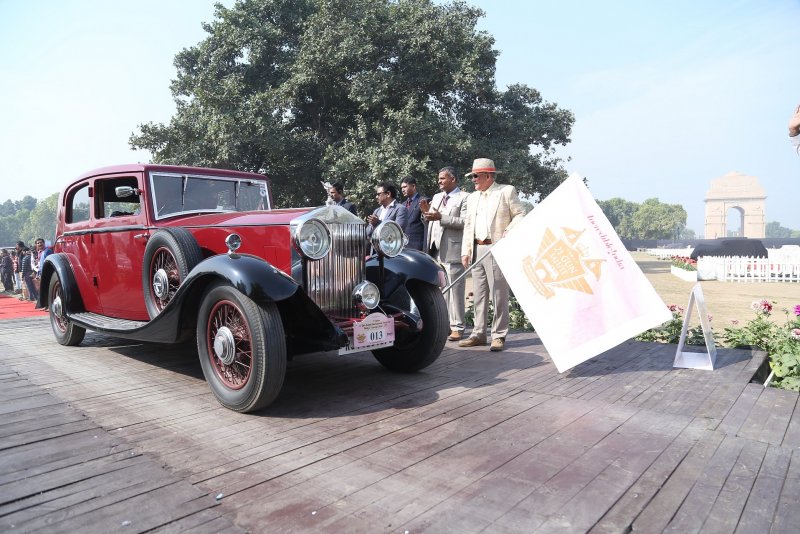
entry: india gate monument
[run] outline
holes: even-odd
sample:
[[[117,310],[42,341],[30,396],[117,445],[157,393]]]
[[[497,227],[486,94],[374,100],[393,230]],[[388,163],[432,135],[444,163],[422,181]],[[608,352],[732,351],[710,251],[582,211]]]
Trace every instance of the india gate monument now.
[[[753,176],[747,176],[740,173],[732,172],[719,178],[712,180],[710,189],[705,198],[705,215],[704,238],[709,239],[732,237],[764,238],[766,225],[765,205],[766,195],[757,178]],[[727,222],[730,209],[738,215],[738,222],[729,236]]]

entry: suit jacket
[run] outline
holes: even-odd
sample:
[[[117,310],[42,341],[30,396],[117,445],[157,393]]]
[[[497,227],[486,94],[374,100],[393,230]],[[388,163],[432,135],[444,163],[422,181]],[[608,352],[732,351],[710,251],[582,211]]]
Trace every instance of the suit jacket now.
[[[421,195],[417,194],[410,202],[406,201],[402,205],[407,211],[404,231],[409,239],[408,247],[422,251],[425,238],[425,226],[422,220],[420,207],[419,206]]]
[[[347,198],[343,198],[338,204],[340,206],[346,209],[352,213],[353,215],[357,215],[356,210],[356,208],[354,204],[346,199]]]
[[[489,237],[494,244],[499,241],[507,230],[511,228],[524,218],[525,214],[524,208],[518,197],[517,191],[513,186],[500,184],[495,182],[487,192],[488,198]],[[461,252],[461,256],[469,256],[471,261],[474,261],[475,222],[478,202],[483,191],[475,191],[470,194],[466,200],[465,221]]]
[[[407,211],[404,205],[399,202],[395,201],[395,204],[389,208],[382,222],[393,220],[402,228],[405,228]],[[380,206],[374,210],[373,215],[378,217],[382,206]],[[370,224],[367,232],[370,237],[375,227]]]
[[[438,259],[444,263],[461,263],[461,254],[463,233],[466,211],[466,198],[470,195],[460,190],[449,198],[446,206],[442,205],[446,195],[443,191],[435,194],[430,204],[431,208],[439,212],[442,216],[441,220],[428,222],[426,246],[425,250],[429,252],[434,245],[438,251]]]

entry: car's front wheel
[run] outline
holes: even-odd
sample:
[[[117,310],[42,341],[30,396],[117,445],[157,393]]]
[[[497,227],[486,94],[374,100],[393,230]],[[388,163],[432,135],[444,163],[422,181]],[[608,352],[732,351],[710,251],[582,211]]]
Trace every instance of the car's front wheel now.
[[[394,371],[409,372],[420,370],[432,364],[440,355],[444,347],[449,330],[449,324],[446,303],[440,289],[432,285],[416,282],[409,282],[408,291],[411,298],[416,305],[423,323],[423,328],[418,333],[399,340],[391,347],[373,350],[373,355],[383,366]]]
[[[55,337],[59,344],[67,346],[75,346],[81,343],[84,338],[86,332],[85,328],[76,325],[69,320],[64,309],[64,291],[58,275],[54,273],[51,277],[49,285],[48,302],[47,300],[50,321]]]
[[[197,324],[197,346],[203,372],[212,391],[222,405],[239,412],[255,411],[268,405],[276,398],[282,387],[286,371],[286,348],[284,331],[277,305],[272,302],[261,306],[234,288],[226,285],[217,285],[207,289],[200,307]]]

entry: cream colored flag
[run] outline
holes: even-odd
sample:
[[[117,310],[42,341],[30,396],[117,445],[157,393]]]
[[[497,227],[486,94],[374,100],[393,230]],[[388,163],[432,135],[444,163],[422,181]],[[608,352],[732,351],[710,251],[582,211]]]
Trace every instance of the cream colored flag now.
[[[671,319],[671,313],[625,248],[578,174],[574,173],[492,248],[492,253],[522,307],[560,373],[641,333]]]

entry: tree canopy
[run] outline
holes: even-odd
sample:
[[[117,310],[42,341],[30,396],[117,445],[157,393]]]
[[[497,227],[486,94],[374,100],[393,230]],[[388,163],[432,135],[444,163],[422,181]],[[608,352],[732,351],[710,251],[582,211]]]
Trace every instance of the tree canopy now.
[[[156,162],[229,168],[270,174],[279,206],[318,204],[325,198],[319,181],[340,181],[362,211],[372,207],[374,186],[379,180],[399,181],[405,175],[415,176],[426,193],[436,192],[436,173],[442,166],[451,165],[466,173],[475,157],[490,157],[503,172],[498,181],[514,184],[523,195],[549,194],[566,176],[554,147],[568,143],[574,119],[572,113],[544,100],[538,91],[520,83],[499,91],[495,82],[496,52],[492,35],[475,28],[483,12],[461,1],[440,5],[428,0],[239,0],[231,9],[217,5],[214,21],[203,26],[209,36],[175,56],[177,75],[171,86],[177,109],[168,124],[145,123],[131,138],[132,147],[149,150]]]
[[[765,231],[765,238],[786,238],[793,237],[793,233],[791,229],[784,227],[777,221],[773,221],[766,224]]]
[[[641,204],[618,198],[597,202],[621,239],[667,239],[690,238],[686,228],[687,214],[684,208],[677,204],[667,204],[660,202],[657,198],[647,199]]]
[[[25,196],[22,200],[16,201],[7,200],[0,205],[0,246],[10,246],[21,240],[29,244],[36,238],[41,237],[52,243],[55,238],[57,212],[58,192],[40,201],[30,196]]]

